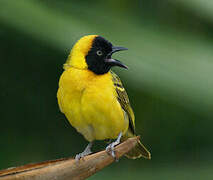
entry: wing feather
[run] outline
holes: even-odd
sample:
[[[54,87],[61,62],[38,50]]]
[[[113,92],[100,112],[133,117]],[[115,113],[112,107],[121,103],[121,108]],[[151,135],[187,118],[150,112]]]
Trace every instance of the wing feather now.
[[[112,71],[109,72],[111,73],[113,82],[116,89],[118,102],[119,102],[121,106],[124,111],[125,113],[126,111],[129,121],[129,129],[133,132],[131,133],[135,134],[135,120],[134,113],[131,107],[128,96],[125,90],[119,77]]]

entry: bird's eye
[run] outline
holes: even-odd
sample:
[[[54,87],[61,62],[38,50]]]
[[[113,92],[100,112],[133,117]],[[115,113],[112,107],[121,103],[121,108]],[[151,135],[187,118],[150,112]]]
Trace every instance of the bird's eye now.
[[[96,52],[98,56],[102,56],[102,54],[103,54],[101,50],[99,50]]]

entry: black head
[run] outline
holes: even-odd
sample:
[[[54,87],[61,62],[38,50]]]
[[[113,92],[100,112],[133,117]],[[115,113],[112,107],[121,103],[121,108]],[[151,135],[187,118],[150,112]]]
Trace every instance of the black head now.
[[[111,57],[114,52],[117,52],[123,50],[128,50],[125,48],[121,47],[117,47],[113,46],[110,42],[106,40],[102,37],[100,36],[98,36],[94,38],[91,48],[86,56],[86,62],[88,66],[88,69],[92,71],[97,74],[104,74],[108,72],[112,66],[117,66],[128,69],[127,68],[127,66],[126,66],[119,61],[115,59],[112,59]]]

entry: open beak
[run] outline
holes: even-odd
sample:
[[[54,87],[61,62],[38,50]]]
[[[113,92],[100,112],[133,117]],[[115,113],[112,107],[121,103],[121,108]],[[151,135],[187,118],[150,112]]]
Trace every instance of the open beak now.
[[[112,49],[112,51],[110,52],[105,60],[105,62],[111,65],[112,66],[118,66],[123,68],[128,69],[128,67],[118,60],[114,59],[111,58],[112,54],[119,51],[128,50],[128,49],[123,47],[119,47],[113,46]]]

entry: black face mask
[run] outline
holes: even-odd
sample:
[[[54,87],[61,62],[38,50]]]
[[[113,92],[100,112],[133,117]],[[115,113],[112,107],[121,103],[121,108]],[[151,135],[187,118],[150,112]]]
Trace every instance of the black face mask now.
[[[117,66],[128,69],[127,68],[127,66],[126,66],[119,61],[120,60],[112,59],[111,57],[113,53],[124,50],[127,50],[127,48],[121,47],[117,47],[113,46],[110,42],[106,40],[102,37],[101,36],[97,36],[94,40],[91,48],[86,57],[86,61],[88,65],[88,69],[92,71],[97,74],[103,74],[107,73],[110,69],[111,67],[116,66]]]

